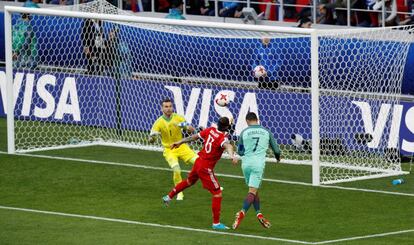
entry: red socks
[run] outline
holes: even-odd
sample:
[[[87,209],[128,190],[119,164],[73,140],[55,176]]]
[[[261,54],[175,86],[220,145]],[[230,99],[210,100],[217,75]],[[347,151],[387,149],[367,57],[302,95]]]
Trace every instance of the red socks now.
[[[177,194],[185,189],[191,185],[188,185],[187,180],[184,180],[182,181],[176,185],[168,195],[171,199]]]
[[[216,224],[220,223],[220,219],[221,205],[222,197],[214,197],[213,195],[212,200],[212,207],[213,219],[213,223]]]
[[[212,203],[213,223],[215,224],[220,223],[220,219],[221,205],[222,197],[214,197],[213,195],[212,199]],[[187,180],[184,180],[176,185],[168,195],[171,199],[180,192],[189,187],[190,186],[187,182]]]

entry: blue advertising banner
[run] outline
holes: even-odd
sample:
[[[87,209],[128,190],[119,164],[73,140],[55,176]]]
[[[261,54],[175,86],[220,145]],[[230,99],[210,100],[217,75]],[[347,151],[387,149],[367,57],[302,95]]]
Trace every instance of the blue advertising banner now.
[[[311,139],[311,98],[309,93],[261,90],[249,88],[231,88],[218,84],[197,83],[192,84],[179,81],[119,80],[108,77],[89,76],[61,73],[34,73],[16,72],[14,76],[14,87],[16,100],[14,113],[18,120],[44,121],[107,128],[120,128],[124,130],[141,131],[149,131],[153,122],[161,115],[159,101],[166,97],[173,98],[176,112],[185,116],[186,120],[195,126],[209,126],[221,116],[227,116],[234,119],[236,136],[246,127],[245,116],[249,110],[258,113],[262,124],[271,130],[280,144],[290,144],[290,134],[301,134],[306,139]],[[362,147],[385,149],[400,146],[402,153],[409,154],[414,153],[414,103],[405,102],[395,105],[382,101],[356,99],[352,100],[346,97],[334,96],[321,96],[321,138],[335,137],[333,133],[341,136],[345,145],[355,148],[355,133],[370,133],[374,139]],[[6,76],[4,70],[0,70],[0,116],[6,116],[5,108]],[[232,101],[228,107],[221,107],[214,103],[215,98],[223,93],[229,96]]]
[[[234,38],[193,36],[147,29],[143,29],[104,21],[103,26],[106,38],[111,30],[118,28],[121,42],[128,48],[128,60],[132,60],[132,70],[139,73],[164,74],[182,77],[187,76],[207,77],[214,79],[245,81],[254,81],[251,73],[256,61],[255,53],[262,47],[259,38]],[[83,20],[76,18],[33,16],[30,23],[33,27],[37,40],[38,64],[60,67],[85,68],[87,62],[83,50],[81,33],[83,24]],[[384,52],[381,45],[388,41],[369,42],[358,40],[343,40],[350,43],[336,49],[332,57],[344,58],[341,62],[338,61],[329,68],[331,78],[328,83],[332,80],[343,81],[350,72],[359,71],[357,79],[364,81],[366,76],[373,77],[372,72],[377,71],[379,62],[385,62],[387,70],[395,62],[399,62],[395,57],[394,51],[399,52],[399,45],[386,47]],[[300,87],[310,87],[310,45],[309,38],[308,37],[273,38],[271,43],[272,55],[267,58],[270,63],[276,64],[272,73],[275,80],[280,80],[286,85]],[[402,94],[414,94],[414,80],[413,69],[409,69],[414,66],[414,44],[410,44],[402,81]],[[0,11],[0,61],[4,60],[4,18],[4,14]],[[351,88],[361,92],[364,88],[362,83]],[[383,80],[382,84],[376,84],[377,87],[385,88],[390,85]],[[14,24],[19,20],[20,15],[15,14],[12,19]],[[364,62],[360,64],[355,60],[360,60],[364,57]],[[341,82],[341,86],[347,86],[347,82]],[[375,54],[373,59],[369,58],[371,54]]]

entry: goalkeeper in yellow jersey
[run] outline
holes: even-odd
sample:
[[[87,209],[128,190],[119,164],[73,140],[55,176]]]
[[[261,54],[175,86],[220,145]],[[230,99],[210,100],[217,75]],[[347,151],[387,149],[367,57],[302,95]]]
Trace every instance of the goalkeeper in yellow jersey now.
[[[175,113],[171,99],[164,99],[161,103],[161,108],[163,115],[158,118],[153,124],[149,138],[150,143],[154,142],[157,135],[159,135],[164,149],[163,155],[173,171],[173,181],[175,185],[182,181],[179,160],[180,159],[187,164],[193,164],[198,156],[187,144],[183,144],[179,147],[174,149],[170,149],[170,146],[175,142],[179,141],[183,138],[182,133],[182,129],[192,133],[196,130],[186,122],[184,117]],[[184,196],[182,192],[177,195],[177,200],[183,200]]]

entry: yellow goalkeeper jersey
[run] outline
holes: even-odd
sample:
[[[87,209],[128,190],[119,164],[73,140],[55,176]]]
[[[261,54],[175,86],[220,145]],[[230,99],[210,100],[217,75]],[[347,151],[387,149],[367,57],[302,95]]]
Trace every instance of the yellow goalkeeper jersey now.
[[[185,122],[185,118],[175,113],[173,113],[170,118],[166,118],[164,115],[159,117],[154,123],[151,130],[151,134],[158,133],[161,135],[161,140],[163,147],[168,148],[169,148],[171,144],[180,140],[183,138],[181,129],[183,128],[178,126],[180,125],[178,124]]]

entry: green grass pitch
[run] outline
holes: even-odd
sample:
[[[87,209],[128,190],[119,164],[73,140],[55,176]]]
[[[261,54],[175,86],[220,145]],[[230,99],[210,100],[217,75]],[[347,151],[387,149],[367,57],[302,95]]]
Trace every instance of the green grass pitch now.
[[[0,122],[0,172],[0,244],[253,244],[414,244],[414,174],[403,176],[407,183],[395,186],[391,185],[393,177],[347,183],[335,186],[350,187],[345,189],[317,187],[277,181],[282,180],[311,183],[311,167],[268,163],[264,178],[275,181],[264,181],[260,190],[263,214],[273,223],[270,229],[263,229],[256,219],[252,207],[237,231],[217,232],[211,231],[211,195],[198,183],[185,192],[185,200],[181,202],[173,201],[168,208],[162,206],[161,199],[172,187],[172,176],[160,152],[154,152],[98,146],[35,153],[38,157],[30,155],[7,155],[6,132],[6,120],[2,118]],[[223,187],[222,222],[230,226],[247,193],[240,167],[231,165],[230,161],[221,160],[216,167],[216,173],[229,175],[217,177]],[[389,193],[405,193],[410,195],[393,195]],[[47,158],[43,155],[67,158]],[[190,166],[181,165],[183,169],[189,170]],[[409,163],[402,165],[408,171]],[[384,192],[366,192],[366,189]],[[118,163],[129,165],[112,165]]]

